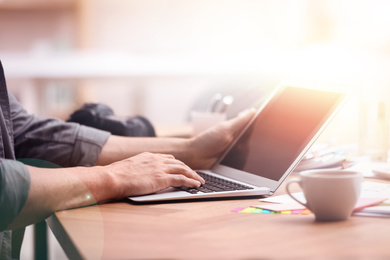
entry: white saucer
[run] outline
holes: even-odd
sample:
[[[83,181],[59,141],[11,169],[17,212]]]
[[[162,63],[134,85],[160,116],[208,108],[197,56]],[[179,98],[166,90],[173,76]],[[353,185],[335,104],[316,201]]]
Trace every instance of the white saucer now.
[[[374,164],[373,164],[371,169],[375,177],[386,179],[390,179],[390,163],[376,163]]]

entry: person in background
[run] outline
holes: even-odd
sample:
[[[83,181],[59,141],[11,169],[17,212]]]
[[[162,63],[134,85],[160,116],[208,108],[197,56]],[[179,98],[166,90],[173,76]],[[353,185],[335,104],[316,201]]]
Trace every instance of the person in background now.
[[[108,132],[73,123],[65,122],[57,119],[39,118],[29,114],[7,90],[3,69],[0,61],[0,235],[0,259],[19,259],[25,226],[44,220],[55,211],[91,205],[103,201],[118,200],[130,196],[153,193],[172,186],[198,187],[205,182],[193,169],[201,169],[210,168],[220,155],[250,119],[254,115],[254,111],[250,111],[244,115],[230,120],[211,128],[192,138],[127,137],[112,135]],[[30,166],[21,162],[26,158],[46,161],[59,165],[64,168],[46,168]]]

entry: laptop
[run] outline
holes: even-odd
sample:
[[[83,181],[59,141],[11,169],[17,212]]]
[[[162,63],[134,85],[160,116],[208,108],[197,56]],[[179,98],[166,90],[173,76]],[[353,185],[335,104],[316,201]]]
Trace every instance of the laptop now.
[[[156,202],[160,201],[226,198],[234,198],[272,195],[294,169],[307,151],[337,112],[346,100],[347,93],[285,85],[279,85],[268,97],[257,110],[256,114],[239,135],[225,151],[211,169],[197,171],[207,182],[198,189],[191,189],[171,187],[153,194],[131,197],[127,198],[134,202]]]

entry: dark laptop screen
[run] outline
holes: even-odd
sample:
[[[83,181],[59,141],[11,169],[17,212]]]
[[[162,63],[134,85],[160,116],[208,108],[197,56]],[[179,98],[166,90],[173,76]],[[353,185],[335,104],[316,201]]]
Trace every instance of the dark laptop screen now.
[[[279,89],[276,94],[257,116],[251,125],[239,139],[226,155],[220,164],[257,175],[263,177],[278,181],[307,146],[335,109],[344,98],[346,94],[294,87],[285,87]]]

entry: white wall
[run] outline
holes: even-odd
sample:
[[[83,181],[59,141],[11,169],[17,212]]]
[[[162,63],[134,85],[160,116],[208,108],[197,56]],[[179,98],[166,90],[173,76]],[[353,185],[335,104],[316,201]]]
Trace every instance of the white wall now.
[[[266,47],[284,46],[293,45],[303,41],[306,37],[307,19],[306,7],[307,0],[293,1],[278,1],[264,0],[260,1],[246,0],[239,1],[235,0],[199,0],[195,1],[169,0],[114,0],[110,1],[102,0],[96,0],[91,7],[93,22],[89,23],[94,27],[89,33],[94,47],[101,49],[124,49],[136,52],[166,52],[211,51],[216,52],[250,50],[256,50]]]

